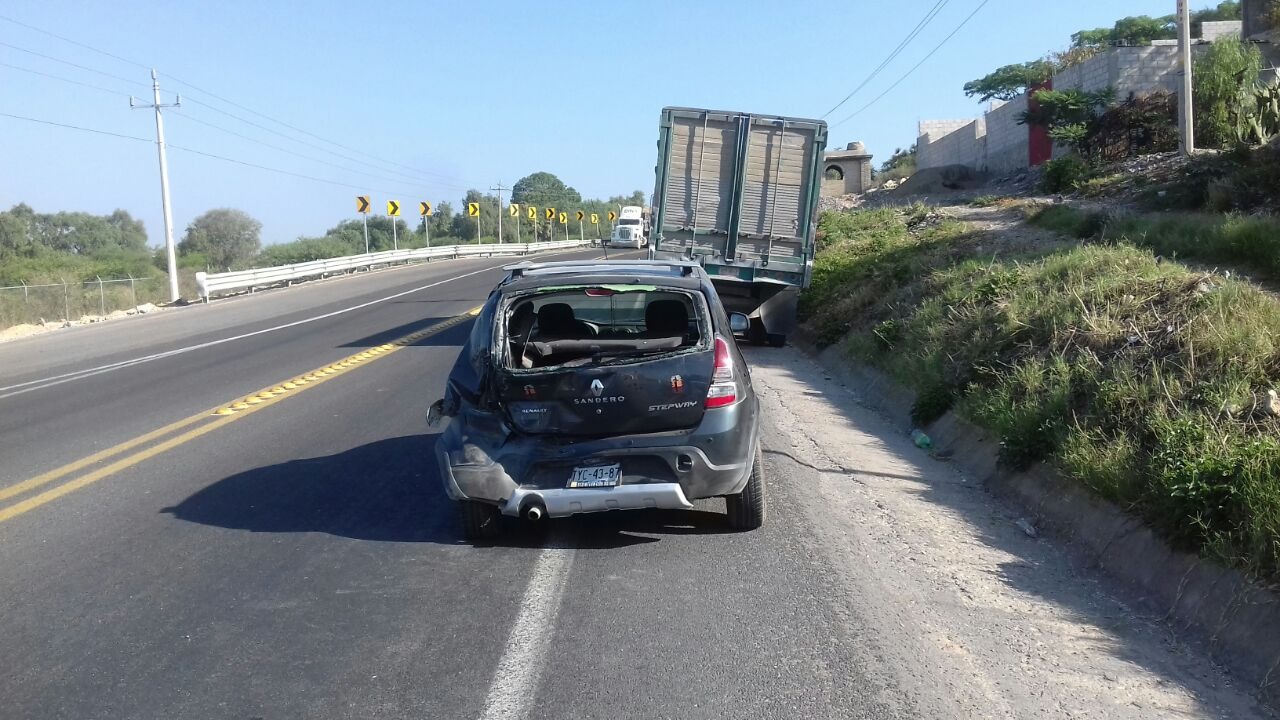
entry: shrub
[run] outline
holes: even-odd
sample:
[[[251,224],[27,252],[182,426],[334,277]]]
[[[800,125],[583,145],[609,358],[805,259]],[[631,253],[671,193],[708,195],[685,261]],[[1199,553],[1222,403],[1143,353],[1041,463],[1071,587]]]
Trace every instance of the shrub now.
[[[878,210],[824,216],[829,241],[816,258],[813,286],[802,297],[808,327],[825,329],[831,341],[844,335],[850,355],[879,367],[917,392],[912,420],[925,424],[953,408],[991,431],[1002,441],[1001,461],[1015,468],[1046,460],[1100,494],[1137,513],[1176,543],[1273,578],[1280,575],[1280,421],[1265,411],[1266,389],[1280,388],[1280,301],[1245,283],[1156,258],[1153,253],[1204,258],[1246,258],[1260,265],[1280,256],[1280,228],[1276,221],[1237,217],[1216,218],[1112,216],[1053,206],[1036,215],[1036,223],[1108,242],[1023,251],[992,258],[990,240],[969,243],[963,228],[947,225],[913,231],[918,213]]]
[[[1088,163],[1081,156],[1074,154],[1059,157],[1045,163],[1041,180],[1041,187],[1044,192],[1057,193],[1075,189],[1081,183],[1089,179],[1092,171]]]
[[[1193,77],[1194,84],[1195,136],[1197,146],[1223,148],[1243,141],[1248,133],[1246,120],[1253,90],[1258,84],[1258,77],[1263,67],[1263,59],[1260,51],[1251,44],[1236,39],[1223,39],[1211,44],[1194,62]]]

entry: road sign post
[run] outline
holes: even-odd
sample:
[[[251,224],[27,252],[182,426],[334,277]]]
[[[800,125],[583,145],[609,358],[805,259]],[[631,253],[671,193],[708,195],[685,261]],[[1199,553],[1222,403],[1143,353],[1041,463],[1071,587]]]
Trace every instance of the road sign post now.
[[[509,205],[509,215],[515,220],[517,245],[520,243],[520,217],[519,213],[520,209],[518,204],[513,203]]]
[[[468,215],[475,218],[477,231],[477,245],[481,244],[480,204],[477,202],[469,202],[467,206]]]
[[[531,230],[533,233],[534,242],[537,242],[537,227],[536,223],[537,217],[537,208],[534,206],[526,206],[526,213],[531,225]]]
[[[603,238],[600,237],[599,224],[599,217],[598,213],[591,213],[590,218],[595,230],[597,234],[597,238],[601,240],[601,244],[603,245]]]
[[[387,201],[387,211],[392,220],[393,236],[393,249],[398,251],[398,237],[397,222],[396,218],[400,215],[400,206],[398,201],[392,200]]]
[[[430,247],[429,226],[429,220],[432,214],[432,207],[430,202],[422,201],[420,204],[420,214],[423,219],[423,225],[425,245],[428,249]]]
[[[580,210],[576,212],[576,218],[579,222],[580,234],[580,242],[585,242],[585,231],[584,227],[583,222],[585,215],[583,211]]]
[[[357,208],[362,217],[362,222],[364,237],[366,254],[370,253],[369,240],[367,222],[370,205],[368,196],[357,196]]]
[[[554,242],[554,221],[556,214],[555,208],[549,207],[545,209],[545,216],[550,234],[550,241]]]

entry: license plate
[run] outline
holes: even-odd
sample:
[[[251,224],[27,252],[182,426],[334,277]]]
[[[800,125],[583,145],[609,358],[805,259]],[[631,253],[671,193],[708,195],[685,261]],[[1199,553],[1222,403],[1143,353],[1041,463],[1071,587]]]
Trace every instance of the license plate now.
[[[617,486],[621,478],[620,463],[610,465],[601,465],[578,467],[574,468],[567,484],[567,488],[593,488],[612,487]]]

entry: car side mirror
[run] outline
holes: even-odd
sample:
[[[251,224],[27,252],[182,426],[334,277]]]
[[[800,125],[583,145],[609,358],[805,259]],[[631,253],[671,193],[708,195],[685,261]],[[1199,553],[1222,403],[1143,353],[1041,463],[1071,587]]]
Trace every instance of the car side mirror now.
[[[748,330],[750,326],[750,319],[746,314],[734,312],[729,314],[729,324],[731,332],[736,335],[745,334]]]
[[[443,406],[444,408],[444,399],[439,399],[431,405],[428,411],[426,420],[428,427],[436,427],[444,415]]]

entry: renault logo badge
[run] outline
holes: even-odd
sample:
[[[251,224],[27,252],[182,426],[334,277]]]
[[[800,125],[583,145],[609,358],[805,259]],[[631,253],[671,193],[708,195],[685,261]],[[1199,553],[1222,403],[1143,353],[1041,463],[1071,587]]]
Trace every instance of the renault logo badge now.
[[[601,396],[604,390],[604,384],[598,379],[596,379],[591,382],[590,388],[593,395],[597,397]]]

